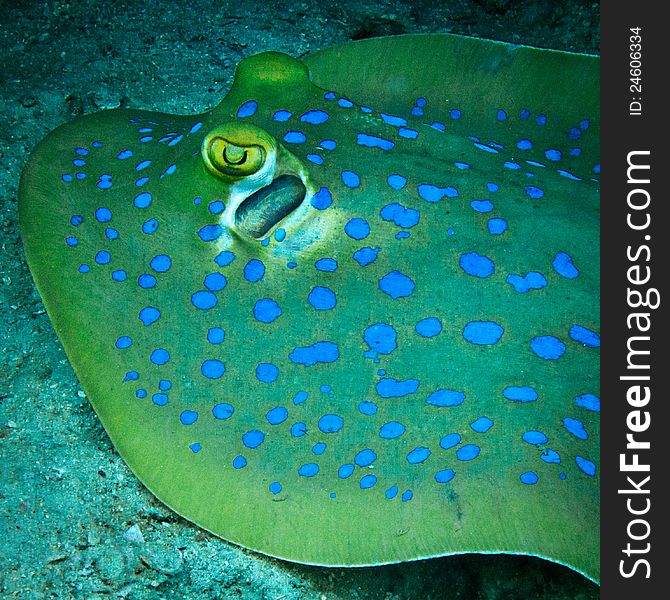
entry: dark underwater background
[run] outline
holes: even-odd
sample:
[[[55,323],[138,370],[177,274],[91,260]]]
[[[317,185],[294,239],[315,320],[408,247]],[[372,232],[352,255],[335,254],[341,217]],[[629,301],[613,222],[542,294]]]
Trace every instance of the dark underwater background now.
[[[146,491],[116,453],[87,400],[51,326],[26,265],[18,229],[17,192],[19,174],[36,143],[53,128],[77,116],[106,108],[131,107],[179,113],[197,113],[212,107],[226,94],[239,59],[266,50],[279,50],[294,56],[354,39],[406,33],[450,32],[556,49],[599,53],[599,3],[585,0],[478,0],[240,1],[170,0],[101,2],[92,0],[0,1],[0,418],[0,598],[117,598],[140,599],[223,598],[278,600],[532,599],[585,600],[599,597],[598,587],[569,569],[530,557],[469,555],[365,569],[330,569],[301,566],[263,557],[227,544],[175,515]]]

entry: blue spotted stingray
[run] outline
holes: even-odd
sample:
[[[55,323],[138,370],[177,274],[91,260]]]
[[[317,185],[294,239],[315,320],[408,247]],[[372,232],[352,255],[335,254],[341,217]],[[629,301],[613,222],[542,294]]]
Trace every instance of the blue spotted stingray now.
[[[373,565],[462,553],[513,553],[540,556],[599,579],[599,269],[598,59],[447,35],[367,39],[297,59],[271,52],[247,58],[238,67],[232,89],[215,109],[192,117],[123,109],[83,116],[51,133],[35,150],[21,178],[20,224],[30,267],[56,330],[94,408],[122,457],[154,495],[184,517],[236,544],[283,559],[317,565]]]

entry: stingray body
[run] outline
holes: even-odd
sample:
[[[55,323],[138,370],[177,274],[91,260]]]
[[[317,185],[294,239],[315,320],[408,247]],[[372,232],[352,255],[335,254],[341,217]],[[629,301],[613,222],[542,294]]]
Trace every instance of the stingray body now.
[[[251,57],[239,65],[232,90],[215,110],[195,116],[176,116],[135,110],[115,110],[82,117],[50,134],[35,151],[20,181],[20,217],[29,264],[55,327],[94,408],[122,457],[154,495],[186,518],[234,543],[288,560],[321,565],[371,565],[468,552],[505,552],[543,556],[598,579],[599,455],[598,62],[596,58],[447,36],[408,36],[355,43],[297,60],[273,52]]]

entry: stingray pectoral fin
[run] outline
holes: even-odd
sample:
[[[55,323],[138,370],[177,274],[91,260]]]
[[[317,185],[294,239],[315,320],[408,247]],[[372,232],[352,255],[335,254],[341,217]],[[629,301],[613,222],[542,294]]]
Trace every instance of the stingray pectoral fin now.
[[[587,176],[597,158],[596,112],[557,112],[567,101],[525,93],[513,76],[489,57],[525,56],[529,72],[539,75],[552,57],[437,36],[433,52],[423,40],[413,55],[410,38],[340,49],[326,56],[352,57],[351,77],[370,109],[345,97],[356,93],[340,65],[312,62],[314,86],[303,63],[273,52],[242,61],[229,95],[211,112],[186,117],[123,109],[83,117],[52,132],[35,150],[23,174],[19,194],[20,223],[28,262],[50,317],[88,397],[122,457],[155,496],[186,518],[230,541],[287,560],[320,565],[372,565],[469,552],[503,552],[542,556],[598,579],[598,260],[598,180]],[[475,63],[492,64],[491,77],[477,71],[474,91],[468,89],[469,68],[450,80],[448,68],[435,77],[415,62],[419,57],[452,60],[452,49],[463,47]],[[520,116],[502,120],[500,111],[527,107],[535,130]],[[519,126],[536,144],[519,158]],[[580,116],[580,152],[572,153],[574,122]],[[458,111],[448,103],[466,86]],[[412,75],[400,65],[403,52],[410,58]],[[440,77],[449,94],[446,101],[439,92]],[[576,174],[555,161],[561,154]],[[367,68],[359,50],[370,48]]]

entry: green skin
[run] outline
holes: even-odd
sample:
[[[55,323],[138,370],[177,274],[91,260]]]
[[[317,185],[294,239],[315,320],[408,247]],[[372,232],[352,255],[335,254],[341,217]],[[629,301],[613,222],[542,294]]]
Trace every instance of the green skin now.
[[[122,457],[156,497],[189,520],[229,541],[263,553],[306,564],[349,566],[374,565],[467,552],[530,554],[565,564],[597,582],[599,575],[599,481],[577,468],[575,455],[598,461],[599,414],[575,405],[577,395],[598,394],[599,352],[567,337],[573,324],[599,331],[599,185],[590,179],[598,152],[597,59],[446,36],[407,36],[350,44],[305,58],[305,64],[272,52],[241,62],[231,91],[213,111],[192,117],[120,109],[85,116],[54,131],[37,147],[20,181],[20,218],[28,262],[55,328],[93,406]],[[195,232],[218,221],[206,206],[219,198],[233,211],[241,181],[248,194],[260,187],[246,179],[229,180],[208,170],[199,151],[206,133],[235,120],[238,106],[252,98],[260,104],[257,113],[244,119],[278,140],[277,174],[283,169],[302,177],[309,193],[302,205],[270,230],[266,247],[233,226],[217,242],[203,242]],[[577,182],[558,175],[553,165],[530,169],[535,177],[503,167],[503,161],[545,160],[544,148],[570,149],[565,130],[587,116],[592,125],[579,144],[583,155],[564,159],[559,166],[584,179]],[[203,121],[202,128],[176,145],[140,143],[131,117],[157,121],[155,136]],[[363,332],[375,322],[393,325],[398,347],[389,354],[367,359]],[[325,340],[336,342],[340,356],[335,362],[304,366],[289,360],[291,350]],[[380,209],[393,201],[421,212],[408,240],[394,238],[400,227],[379,218]],[[228,278],[213,310],[197,310],[190,302],[207,274],[218,270]],[[505,329],[498,344],[475,345],[462,338],[463,328],[470,321],[495,321]],[[397,380],[418,379],[418,391],[399,398],[382,398],[375,392],[379,368]],[[395,299],[379,290],[378,279],[396,269],[417,283],[411,296]],[[73,148],[89,146],[96,138],[105,144],[85,157],[88,178],[63,185],[60,174],[72,171]],[[495,273],[483,279],[463,273],[458,257],[473,250],[495,261]],[[482,449],[476,460],[461,461],[438,443],[450,431]],[[555,336],[567,345],[559,360],[544,360],[528,344],[535,335]],[[495,121],[495,108],[516,115],[523,106],[550,117],[544,128],[514,119],[515,126]],[[337,469],[363,448],[373,448],[379,458],[347,479],[338,478]],[[421,133],[416,140],[402,138],[378,117],[379,112],[404,115]],[[504,279],[531,271],[544,273],[548,286],[520,294]],[[563,463],[550,465],[539,458],[545,448],[521,441],[523,433],[542,430]],[[306,300],[313,286],[326,286],[336,293],[337,307],[317,312]],[[418,184],[457,187],[460,196],[430,203],[417,196]],[[259,323],[252,314],[256,300],[272,297],[283,311],[272,323]],[[466,398],[460,406],[435,407],[425,401],[437,389],[461,390]],[[559,251],[568,251],[581,275],[575,279],[562,278],[550,265]],[[100,205],[110,209],[121,238],[109,242],[93,213]],[[537,402],[514,403],[502,397],[503,388],[524,385],[537,390]],[[342,230],[351,217],[366,218],[372,231],[363,241],[350,238]],[[430,340],[416,334],[415,324],[429,315],[441,319],[443,332]],[[391,152],[356,144],[359,131],[394,140]],[[376,111],[369,115],[324,99],[324,87]],[[255,284],[244,279],[241,268],[253,257],[265,263],[265,277]],[[225,363],[226,373],[216,381],[201,376],[201,361],[214,358]],[[338,141],[321,166],[305,158],[324,138]],[[317,424],[321,415],[339,414],[346,424],[338,433],[321,433]],[[155,406],[150,399],[160,378],[173,381],[167,406]],[[407,431],[394,441],[379,438],[379,427],[390,420],[404,423]],[[333,206],[321,211],[309,204],[312,193],[325,186],[333,193]],[[383,248],[374,263],[362,268],[351,257],[363,246]],[[258,362],[276,364],[281,376],[269,385],[254,375]],[[161,308],[160,320],[145,328],[136,315],[145,305]],[[329,112],[330,118],[320,125],[299,122],[299,115],[316,108]],[[579,439],[562,427],[565,416],[581,420],[589,438]],[[383,492],[393,485],[414,491],[412,501],[386,500]],[[154,273],[148,262],[160,253],[169,254],[173,264],[167,273]],[[467,134],[507,147],[496,155],[476,149]],[[241,435],[255,428],[267,434],[256,449],[244,448]],[[277,405],[288,408],[288,421],[270,426],[264,415]],[[150,181],[138,190],[136,163],[151,158]],[[494,215],[511,223],[504,235],[489,235],[486,223]],[[427,447],[432,455],[422,464],[410,465],[405,457],[415,447]],[[236,406],[228,420],[214,419],[210,409],[222,401]],[[341,170],[353,170],[361,176],[361,186],[351,190],[342,183]],[[224,343],[213,347],[204,336],[212,325],[225,329]],[[152,349],[170,349],[171,360],[162,367],[149,362]],[[424,117],[411,118],[408,111],[419,95],[429,100]],[[307,134],[305,144],[284,144],[281,137],[291,128]],[[328,274],[313,267],[323,256],[338,259],[339,269]],[[134,208],[132,200],[139,191],[149,191],[154,199],[149,209]],[[220,269],[212,260],[225,248],[236,254],[234,263]],[[484,414],[495,423],[487,433],[476,433],[469,425]],[[491,197],[494,213],[474,212],[469,201]],[[409,179],[403,190],[391,190],[385,178],[399,172]],[[141,273],[153,273],[159,283],[146,291],[135,283]],[[301,464],[318,462],[320,473],[310,479],[297,473]],[[139,225],[151,216],[160,222],[156,234],[144,236]],[[92,259],[100,248],[112,252],[110,265],[96,265]],[[457,473],[449,483],[436,483],[434,472],[449,468]],[[375,401],[379,411],[370,417],[358,411],[360,401]],[[296,420],[307,424],[308,434],[296,439],[288,431]],[[194,425],[182,425],[180,415],[185,408],[200,413]],[[536,485],[521,484],[519,474],[532,469],[540,478]],[[535,150],[518,153],[515,141],[532,136]],[[359,488],[360,477],[372,473],[379,479],[372,489]],[[98,174],[112,174],[112,189],[97,189]],[[271,119],[278,108],[294,113],[288,124]],[[113,343],[124,334],[133,338],[133,346],[121,351]],[[534,201],[523,190],[531,183],[546,193]],[[128,272],[127,282],[113,282],[110,273],[120,267]],[[447,133],[420,124],[437,120],[448,122]],[[231,460],[240,453],[249,461],[244,469],[234,469]],[[310,450],[316,442],[327,442],[327,452],[317,457]],[[140,382],[122,382],[126,372],[140,370]],[[76,231],[68,222],[74,213],[86,218]],[[448,120],[452,106],[464,110],[461,121]],[[292,405],[299,390],[310,392],[306,402]],[[124,148],[134,151],[130,161],[114,158]],[[271,236],[280,227],[288,234],[281,244]],[[79,244],[68,248],[63,239],[76,233]],[[501,186],[494,196],[485,191],[490,180]],[[174,162],[176,172],[159,180],[160,173]],[[134,397],[140,385],[150,392],[145,400]],[[267,486],[281,481],[282,491],[272,495]],[[453,166],[454,160],[472,164],[466,172]],[[76,271],[82,261],[92,265],[89,274]],[[196,441],[203,447],[197,454],[188,447]],[[318,390],[329,384],[332,396]]]

